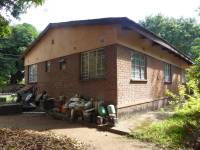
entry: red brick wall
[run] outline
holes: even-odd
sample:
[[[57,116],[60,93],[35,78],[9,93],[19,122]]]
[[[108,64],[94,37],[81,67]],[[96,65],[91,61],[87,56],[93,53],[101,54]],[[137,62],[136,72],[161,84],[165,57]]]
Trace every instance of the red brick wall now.
[[[72,96],[77,93],[86,96],[98,98],[102,98],[107,104],[111,103],[117,105],[118,108],[121,108],[133,105],[144,103],[163,98],[165,89],[168,88],[174,91],[176,91],[181,79],[181,69],[172,65],[172,84],[164,84],[164,62],[161,61],[147,55],[147,82],[131,82],[131,52],[132,50],[122,46],[117,45],[113,45],[106,47],[106,79],[97,80],[81,81],[80,78],[80,53],[70,55],[63,57],[66,62],[66,69],[63,71],[59,70],[59,65],[58,61],[62,58],[58,58],[51,60],[51,72],[45,72],[45,62],[39,63],[38,66],[38,80],[37,84],[39,91],[46,90],[50,96],[57,98],[61,95],[65,95],[68,99]],[[28,66],[25,67],[26,71],[25,76],[26,82],[28,78]]]
[[[51,71],[49,72],[45,72],[45,62],[39,63],[38,66],[38,79],[37,86],[40,92],[43,90],[46,90],[50,96],[57,98],[61,95],[65,95],[68,99],[77,93],[78,93],[82,95],[92,97],[99,98],[103,98],[104,101],[108,104],[112,103],[116,105],[116,51],[116,47],[114,46],[107,46],[109,47],[105,47],[106,67],[106,78],[104,79],[95,80],[83,81],[80,80],[80,53],[78,53],[70,55],[63,57],[62,58],[64,58],[66,62],[66,69],[62,71],[60,70],[59,69],[59,62],[58,62],[61,58],[57,58],[49,61],[51,61]],[[26,82],[27,80],[27,75],[28,67],[25,67],[26,71]]]
[[[164,62],[161,61],[149,56],[147,56],[147,82],[131,82],[131,52],[132,50],[125,47],[121,46],[118,45],[117,50],[117,95],[118,105],[117,103],[118,108],[134,105],[151,101],[163,98],[165,89],[168,88],[174,91],[177,91],[178,84],[180,83],[181,79],[181,69],[172,65],[172,70],[171,68],[172,74],[172,83],[170,84],[165,84],[164,81]]]

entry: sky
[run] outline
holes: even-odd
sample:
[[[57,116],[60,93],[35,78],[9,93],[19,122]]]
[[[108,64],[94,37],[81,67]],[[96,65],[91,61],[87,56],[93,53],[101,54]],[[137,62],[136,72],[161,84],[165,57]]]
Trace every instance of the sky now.
[[[41,32],[49,23],[58,22],[62,22],[76,20],[80,20],[97,18],[112,17],[127,17],[137,22],[145,18],[145,16],[154,15],[160,13],[166,16],[178,18],[181,17],[195,17],[200,23],[200,18],[195,10],[200,6],[200,0],[136,0],[79,0],[46,0],[42,6],[36,7],[32,7],[28,9],[27,13],[20,16],[21,20],[13,20],[13,24],[24,23],[24,22],[29,23],[33,25]]]

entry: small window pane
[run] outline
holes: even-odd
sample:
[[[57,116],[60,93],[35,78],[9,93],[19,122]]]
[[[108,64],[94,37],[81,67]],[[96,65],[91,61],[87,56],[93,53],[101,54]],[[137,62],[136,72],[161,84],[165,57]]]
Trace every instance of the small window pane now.
[[[132,59],[131,57],[132,63],[132,78],[136,80],[142,80],[146,79],[146,60],[144,55],[140,53],[134,52],[132,54]]]
[[[171,82],[171,65],[166,63],[164,65],[164,81],[167,82]]]
[[[96,71],[97,75],[98,78],[104,77],[105,73],[105,66],[104,61],[105,63],[104,51],[100,50],[102,51],[97,51],[97,73]]]
[[[145,67],[141,67],[141,79],[143,79],[144,81],[145,77]]]
[[[181,74],[182,78],[181,76],[182,80],[182,83],[186,83],[186,74],[184,69],[182,69],[182,76]]]
[[[89,62],[88,57],[89,59],[89,53],[83,53],[81,56],[81,78],[84,79],[88,79],[89,77],[89,71],[88,73],[89,69]]]
[[[81,53],[81,79],[85,80],[88,79],[92,79],[103,78],[105,75],[105,58],[104,51],[103,49],[99,49],[101,50],[97,50],[88,52]]]
[[[46,63],[46,67],[45,65],[46,72],[50,72],[51,64],[50,60],[49,62],[48,60]]]
[[[35,63],[34,65],[30,65],[29,68],[29,82],[37,82],[37,66]]]
[[[96,51],[92,51],[94,52],[90,52],[89,55],[89,77],[90,79],[94,79],[96,74]]]
[[[66,68],[66,63],[64,59],[61,59],[59,62],[59,66],[60,70],[65,70]]]
[[[146,67],[145,66],[145,58],[143,57],[141,57],[140,66]]]

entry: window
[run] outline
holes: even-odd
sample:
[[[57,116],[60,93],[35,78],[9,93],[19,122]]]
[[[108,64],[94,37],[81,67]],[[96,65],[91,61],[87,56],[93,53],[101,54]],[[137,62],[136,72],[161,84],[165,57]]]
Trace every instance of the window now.
[[[30,84],[32,82],[37,82],[37,66],[35,63],[34,65],[30,65],[29,68],[29,80]]]
[[[131,57],[132,67],[132,79],[135,80],[145,80],[146,78],[146,59],[145,55],[142,54],[137,52],[133,52]]]
[[[51,62],[50,61],[46,61],[45,66],[45,70],[46,72],[50,72],[51,64]]]
[[[81,53],[81,79],[85,80],[92,79],[104,78],[105,76],[105,57],[104,50],[103,49],[92,51]]]
[[[164,81],[167,82],[171,82],[172,78],[171,77],[171,65],[167,63],[165,63],[164,66]]]
[[[65,70],[66,68],[66,63],[64,59],[61,59],[59,62],[59,66],[60,70]]]
[[[184,69],[182,69],[182,73],[181,77],[182,83],[186,83],[186,74]]]

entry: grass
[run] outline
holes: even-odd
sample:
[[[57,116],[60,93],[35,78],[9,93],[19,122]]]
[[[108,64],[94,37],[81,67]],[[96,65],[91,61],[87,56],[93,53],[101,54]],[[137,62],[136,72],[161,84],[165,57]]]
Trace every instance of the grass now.
[[[200,119],[200,100],[198,99],[192,99],[185,103],[182,107],[175,110],[175,114],[167,119],[149,124],[144,124],[136,129],[132,130],[129,136],[129,137],[140,140],[154,143],[159,146],[162,147],[166,147],[172,149],[183,149],[187,147],[187,146],[191,148],[195,146],[197,137],[199,137],[200,133],[200,129],[199,125]]]
[[[130,137],[139,139],[144,141],[151,142],[152,142],[163,147],[172,147],[174,148],[183,147],[182,142],[185,134],[184,133],[184,128],[183,130],[184,122],[184,121],[182,117],[178,116],[174,116],[166,120],[157,122],[145,127],[141,128],[141,127],[135,131],[132,131],[130,135]]]

